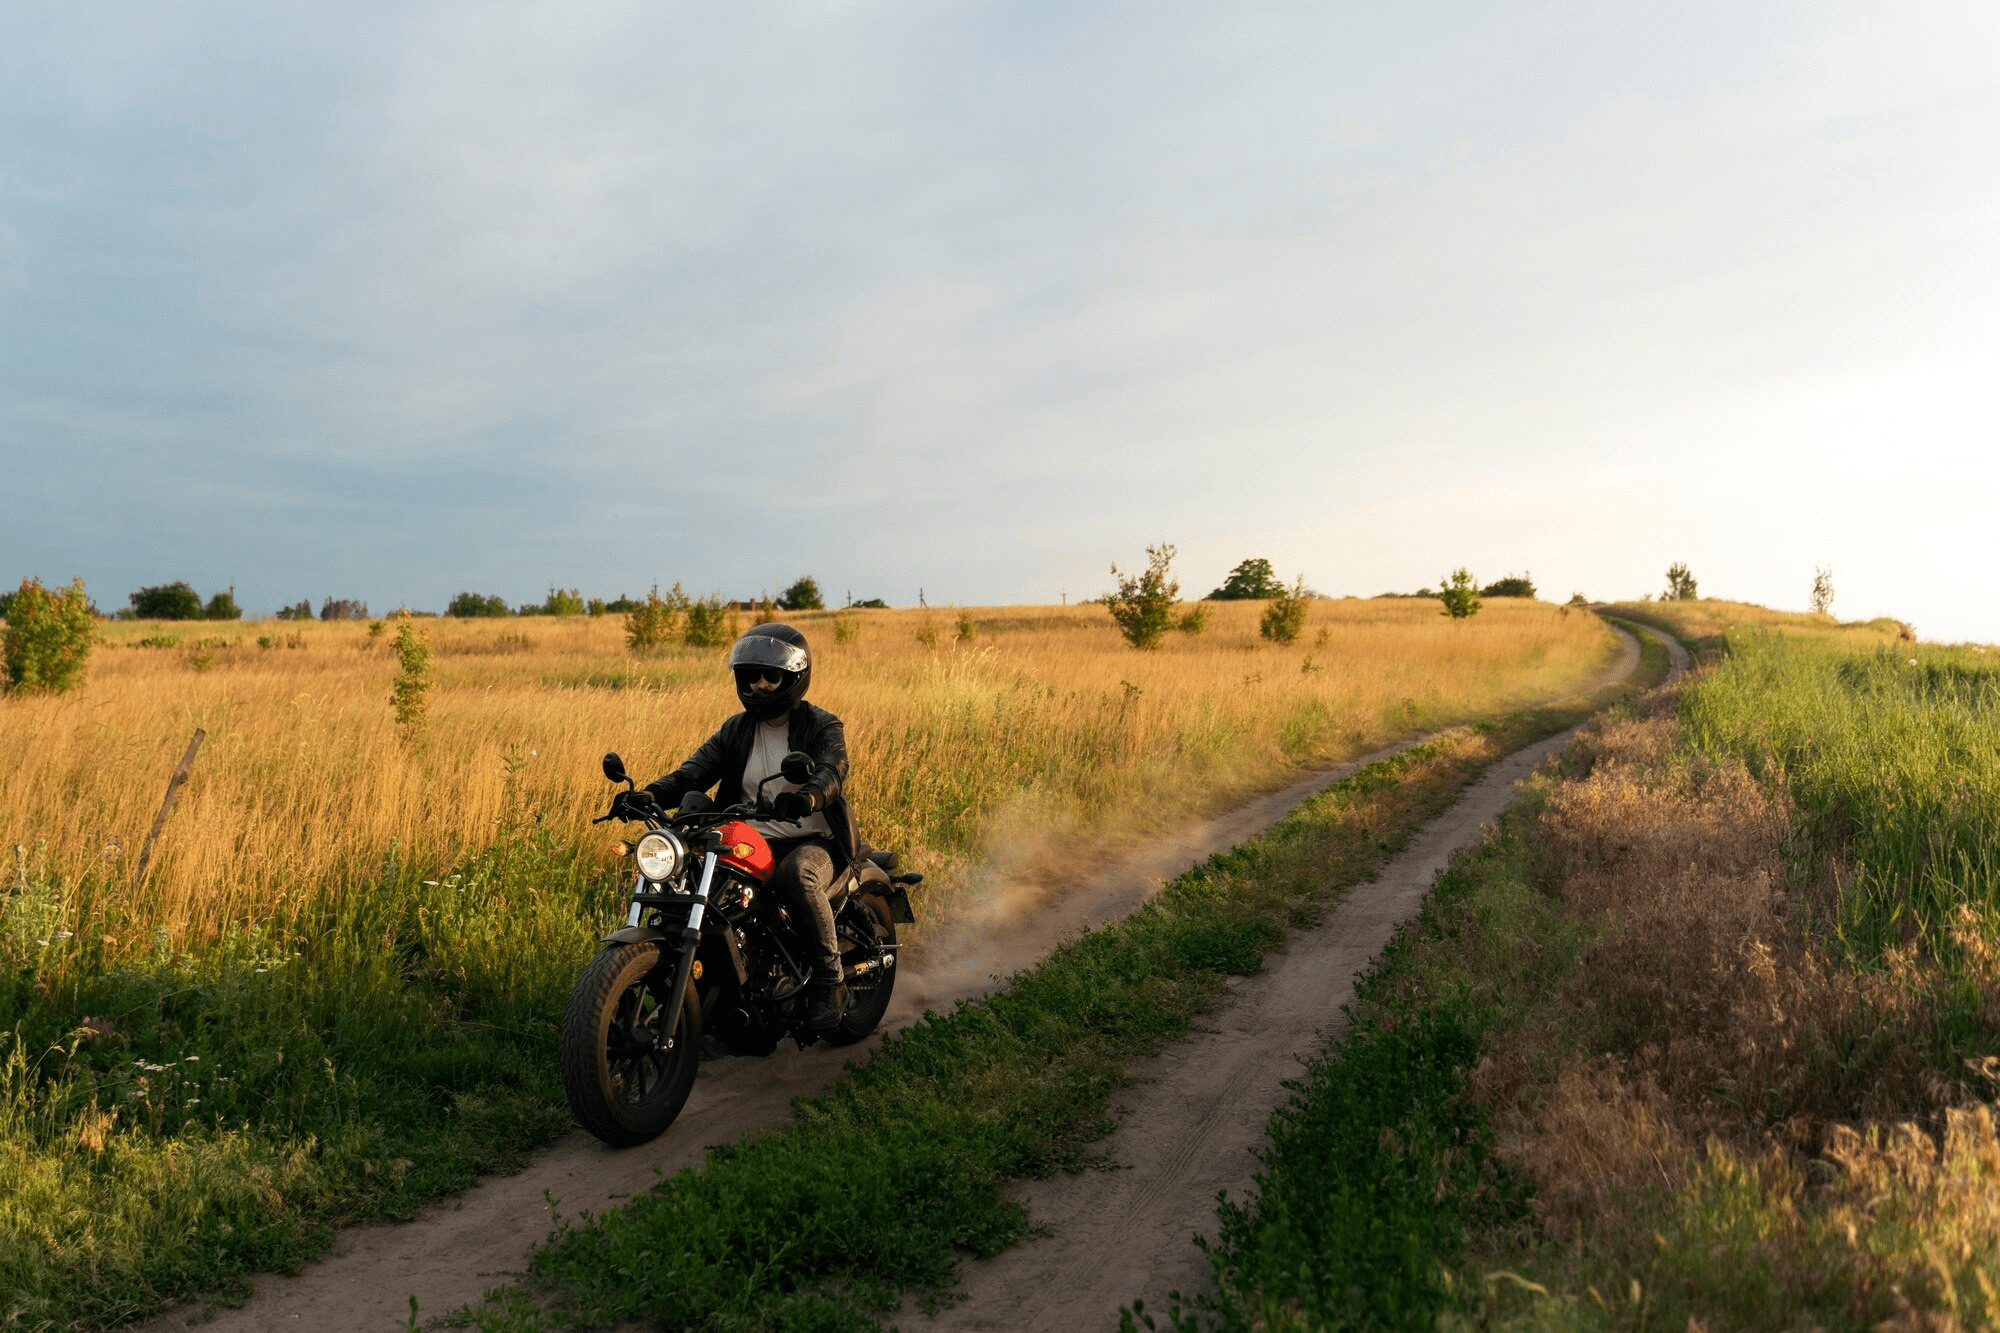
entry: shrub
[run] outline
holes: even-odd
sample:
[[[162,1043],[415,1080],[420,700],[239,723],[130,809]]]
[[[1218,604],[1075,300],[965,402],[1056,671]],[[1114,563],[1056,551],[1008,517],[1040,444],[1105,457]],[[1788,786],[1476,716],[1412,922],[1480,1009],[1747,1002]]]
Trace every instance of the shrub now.
[[[1245,559],[1232,569],[1222,585],[1208,595],[1208,600],[1265,600],[1285,596],[1285,586],[1276,579],[1271,562],[1263,558]]]
[[[397,613],[398,627],[393,649],[398,660],[398,670],[390,699],[398,726],[407,742],[414,744],[422,740],[428,721],[427,695],[431,684],[430,668],[432,649],[425,634],[418,630],[407,610]]]
[[[233,584],[228,590],[212,595],[203,610],[203,618],[210,620],[241,620],[243,613],[233,594]]]
[[[1260,619],[1259,632],[1262,637],[1273,642],[1288,643],[1295,641],[1304,628],[1310,600],[1301,574],[1292,589],[1288,591],[1280,587],[1278,594],[1264,611]]]
[[[1811,598],[1811,610],[1818,614],[1828,614],[1835,598],[1831,571],[1829,567],[1817,567],[1812,587]]]
[[[586,606],[578,588],[562,589],[551,586],[539,613],[554,616],[569,616],[585,614]]]
[[[96,632],[81,578],[58,590],[45,589],[38,579],[24,579],[18,590],[9,596],[6,630],[0,640],[0,651],[12,689],[22,691],[63,692],[81,683]]]
[[[1509,575],[1488,585],[1481,590],[1481,595],[1485,597],[1506,598],[1533,598],[1537,595],[1535,586],[1526,572],[1519,576]]]
[[[365,601],[358,601],[350,599],[336,599],[329,597],[324,599],[320,613],[320,619],[324,621],[353,620],[365,620],[370,616]]]
[[[972,642],[976,637],[977,631],[977,625],[967,612],[960,611],[956,619],[955,630],[955,637],[957,642],[966,643]]]
[[[778,606],[786,611],[815,610],[824,609],[824,602],[820,588],[815,579],[808,575],[803,575],[779,595]]]
[[[1147,547],[1148,564],[1145,572],[1136,576],[1122,575],[1114,563],[1110,571],[1118,583],[1117,591],[1104,595],[1104,602],[1129,644],[1140,650],[1155,650],[1172,621],[1172,611],[1179,592],[1179,583],[1170,578],[1170,566],[1177,550],[1172,544]]]
[[[169,584],[144,587],[128,595],[135,618],[167,620],[192,620],[204,618],[204,607],[201,597],[191,585],[184,581],[176,581]]]
[[[1475,578],[1467,568],[1459,567],[1441,582],[1441,589],[1438,595],[1444,604],[1444,613],[1455,620],[1466,619],[1478,613],[1482,605]]]
[[[669,643],[682,616],[688,610],[690,603],[680,584],[676,582],[669,594],[663,599],[654,584],[644,602],[632,604],[626,615],[626,636],[628,648],[635,653],[650,651],[665,647]]]
[[[313,613],[309,599],[302,599],[300,602],[282,607],[276,612],[276,618],[282,620],[313,620]]]
[[[853,609],[888,609],[889,605],[886,601],[880,598],[871,598],[853,602],[851,605]]]
[[[461,618],[502,617],[512,614],[504,597],[496,595],[486,595],[463,591],[452,597],[444,612],[446,616]]]
[[[844,610],[833,618],[833,622],[835,642],[839,644],[848,644],[856,641],[859,636],[859,620]]]
[[[1697,600],[1697,583],[1685,562],[1675,562],[1666,570],[1667,588],[1662,600]]]
[[[934,649],[939,645],[940,633],[934,618],[926,613],[919,623],[915,632],[916,639],[927,649]]]
[[[731,639],[730,609],[719,592],[715,592],[703,598],[690,601],[686,609],[682,633],[683,644],[695,647],[717,647]]]
[[[1574,607],[1584,607],[1589,605],[1589,599],[1580,591],[1573,594],[1567,605]]]
[[[755,608],[753,624],[765,624],[778,623],[778,607],[767,594],[754,604]]]
[[[1178,631],[1194,636],[1202,634],[1208,626],[1208,609],[1203,605],[1198,603],[1176,621],[1175,627]]]

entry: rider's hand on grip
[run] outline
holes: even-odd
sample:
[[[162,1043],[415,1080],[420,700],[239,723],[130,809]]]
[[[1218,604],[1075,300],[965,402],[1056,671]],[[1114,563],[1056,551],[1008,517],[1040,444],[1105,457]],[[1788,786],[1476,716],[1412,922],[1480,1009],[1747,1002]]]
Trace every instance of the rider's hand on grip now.
[[[772,805],[773,816],[779,821],[794,822],[802,819],[812,813],[814,808],[809,793],[802,791],[788,791],[779,793],[774,799]]]
[[[653,802],[648,794],[640,791],[621,791],[614,794],[610,809],[610,817],[626,820],[644,820],[652,813]]]

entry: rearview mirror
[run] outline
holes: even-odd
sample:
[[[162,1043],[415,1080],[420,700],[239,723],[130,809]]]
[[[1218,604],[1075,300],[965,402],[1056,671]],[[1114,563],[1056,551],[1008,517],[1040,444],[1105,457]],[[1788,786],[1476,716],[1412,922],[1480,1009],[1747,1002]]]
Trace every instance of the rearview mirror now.
[[[602,769],[607,781],[631,783],[621,757],[615,752],[608,752],[603,756]]]
[[[781,762],[780,771],[785,780],[794,784],[802,784],[811,778],[816,768],[815,762],[810,755],[801,751],[793,751],[784,756]]]

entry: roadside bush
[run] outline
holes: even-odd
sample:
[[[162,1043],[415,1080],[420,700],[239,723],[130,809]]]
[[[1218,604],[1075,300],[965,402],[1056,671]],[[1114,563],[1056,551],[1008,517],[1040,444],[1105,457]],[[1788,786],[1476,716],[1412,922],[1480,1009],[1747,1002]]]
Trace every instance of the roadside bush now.
[[[718,592],[690,602],[686,609],[681,639],[685,645],[695,647],[717,647],[729,642],[733,635],[731,609]]]
[[[1520,576],[1509,575],[1488,585],[1481,590],[1481,595],[1485,597],[1506,598],[1535,598],[1537,592],[1530,576],[1525,572]]]
[[[1444,604],[1444,613],[1455,620],[1466,619],[1478,613],[1482,605],[1475,578],[1467,568],[1459,567],[1441,582],[1441,589],[1438,595]]]
[[[81,683],[96,631],[80,577],[58,591],[44,588],[39,579],[24,579],[19,589],[10,596],[6,630],[0,640],[0,651],[12,689],[20,691],[63,692]]]
[[[365,601],[358,601],[350,599],[336,599],[329,597],[323,600],[320,615],[321,621],[362,620],[369,618],[369,612]]]
[[[1291,591],[1280,588],[1279,594],[1264,611],[1260,619],[1259,632],[1262,637],[1273,642],[1288,643],[1295,641],[1304,628],[1310,600],[1301,574]]]
[[[1232,569],[1222,585],[1208,595],[1206,600],[1266,600],[1286,595],[1285,586],[1276,578],[1271,561],[1263,558],[1245,559]]]
[[[484,595],[466,591],[455,595],[447,605],[444,614],[451,617],[464,618],[501,617],[510,615],[511,611],[505,599],[497,595]]]
[[[169,584],[144,587],[128,595],[135,618],[167,620],[194,620],[204,618],[204,604],[196,590],[185,581],[176,581]]]
[[[689,599],[677,581],[669,594],[663,599],[654,584],[644,602],[635,604],[626,613],[626,636],[628,649],[635,653],[654,651],[669,644],[681,619],[690,607]]]
[[[1172,611],[1179,592],[1179,583],[1170,578],[1170,567],[1177,550],[1172,544],[1147,547],[1148,564],[1145,572],[1136,576],[1122,575],[1114,563],[1110,571],[1118,583],[1117,590],[1104,596],[1104,602],[1128,643],[1136,649],[1151,650],[1156,648],[1172,622]]]
[[[780,594],[777,605],[784,610],[791,611],[824,609],[824,601],[819,585],[811,576],[803,575]]]

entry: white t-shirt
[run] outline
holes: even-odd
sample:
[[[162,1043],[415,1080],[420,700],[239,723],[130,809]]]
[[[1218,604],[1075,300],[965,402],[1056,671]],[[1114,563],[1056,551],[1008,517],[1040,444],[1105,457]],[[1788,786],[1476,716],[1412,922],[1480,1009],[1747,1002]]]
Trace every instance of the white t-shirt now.
[[[790,751],[788,716],[757,724],[752,747],[743,775],[743,800],[755,803],[759,786],[767,778],[780,773],[783,758]],[[799,838],[813,836],[831,836],[831,828],[823,812],[815,811],[802,820],[789,822],[766,819],[747,820],[751,826],[768,838]],[[780,777],[763,790],[766,799],[774,799],[780,792],[801,790],[799,785]]]

